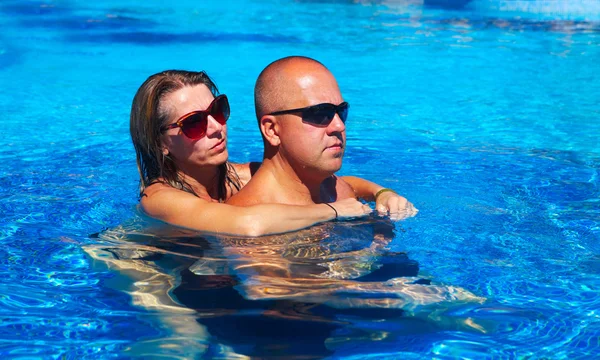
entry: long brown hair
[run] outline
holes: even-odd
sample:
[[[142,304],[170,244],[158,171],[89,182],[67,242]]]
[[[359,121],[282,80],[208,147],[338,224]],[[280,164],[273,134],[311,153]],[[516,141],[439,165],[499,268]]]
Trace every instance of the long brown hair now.
[[[136,154],[138,169],[140,176],[140,198],[147,186],[156,182],[161,182],[181,190],[197,195],[192,188],[182,177],[176,164],[170,156],[163,154],[162,149],[160,128],[168,122],[169,114],[161,105],[164,96],[187,86],[203,85],[207,86],[215,98],[219,93],[216,85],[204,71],[198,72],[178,70],[168,70],[150,76],[139,88],[133,100],[130,118],[130,131],[133,144]],[[228,161],[218,166],[219,180],[218,194],[219,200],[225,200],[227,193],[227,187],[234,187],[239,190],[241,186],[238,175]]]

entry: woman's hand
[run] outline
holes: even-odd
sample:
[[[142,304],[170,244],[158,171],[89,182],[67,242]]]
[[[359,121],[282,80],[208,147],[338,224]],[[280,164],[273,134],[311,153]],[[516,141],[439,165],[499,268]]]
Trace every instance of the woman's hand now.
[[[384,215],[389,213],[391,220],[399,220],[414,216],[418,213],[418,210],[405,198],[392,191],[386,191],[377,196],[376,203],[376,209],[378,213]]]
[[[372,212],[372,210],[369,206],[364,204],[353,198],[348,198],[331,203],[326,205],[333,207],[336,212],[336,219],[344,219],[364,216]]]

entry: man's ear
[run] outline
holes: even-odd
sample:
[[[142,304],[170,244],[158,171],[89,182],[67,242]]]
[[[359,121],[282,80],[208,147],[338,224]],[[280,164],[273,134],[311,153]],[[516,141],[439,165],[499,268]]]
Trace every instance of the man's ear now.
[[[275,147],[280,145],[279,129],[279,125],[275,116],[269,115],[264,115],[259,122],[259,126],[262,133],[263,137],[270,145]]]

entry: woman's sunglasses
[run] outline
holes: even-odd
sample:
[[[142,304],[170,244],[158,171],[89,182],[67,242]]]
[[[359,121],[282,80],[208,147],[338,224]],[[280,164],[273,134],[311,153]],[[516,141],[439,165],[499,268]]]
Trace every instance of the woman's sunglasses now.
[[[220,124],[224,126],[230,115],[230,108],[226,95],[218,95],[211,103],[206,110],[201,110],[193,111],[182,116],[174,123],[162,126],[160,130],[162,133],[170,129],[179,127],[185,136],[193,140],[197,140],[203,138],[206,134],[208,123],[208,116],[210,115]]]
[[[339,115],[341,120],[345,123],[348,115],[349,104],[345,102],[340,103],[342,104],[336,105],[329,103],[323,103],[307,107],[273,112],[267,115],[279,115],[299,113],[301,114],[302,120],[304,122],[319,126],[327,125],[332,121],[336,113]]]

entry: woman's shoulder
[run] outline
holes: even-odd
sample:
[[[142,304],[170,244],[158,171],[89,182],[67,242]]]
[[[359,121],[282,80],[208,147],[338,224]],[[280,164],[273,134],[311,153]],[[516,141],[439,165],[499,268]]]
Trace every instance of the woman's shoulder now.
[[[160,181],[156,181],[145,187],[142,193],[140,201],[142,201],[150,199],[155,198],[157,194],[168,192],[181,192],[181,190],[176,189],[172,186]]]
[[[155,182],[145,188],[140,199],[140,204],[143,211],[150,216],[164,220],[179,211],[192,205],[197,207],[201,203],[207,203],[211,202],[190,193],[173,187],[168,184],[160,182]]]

